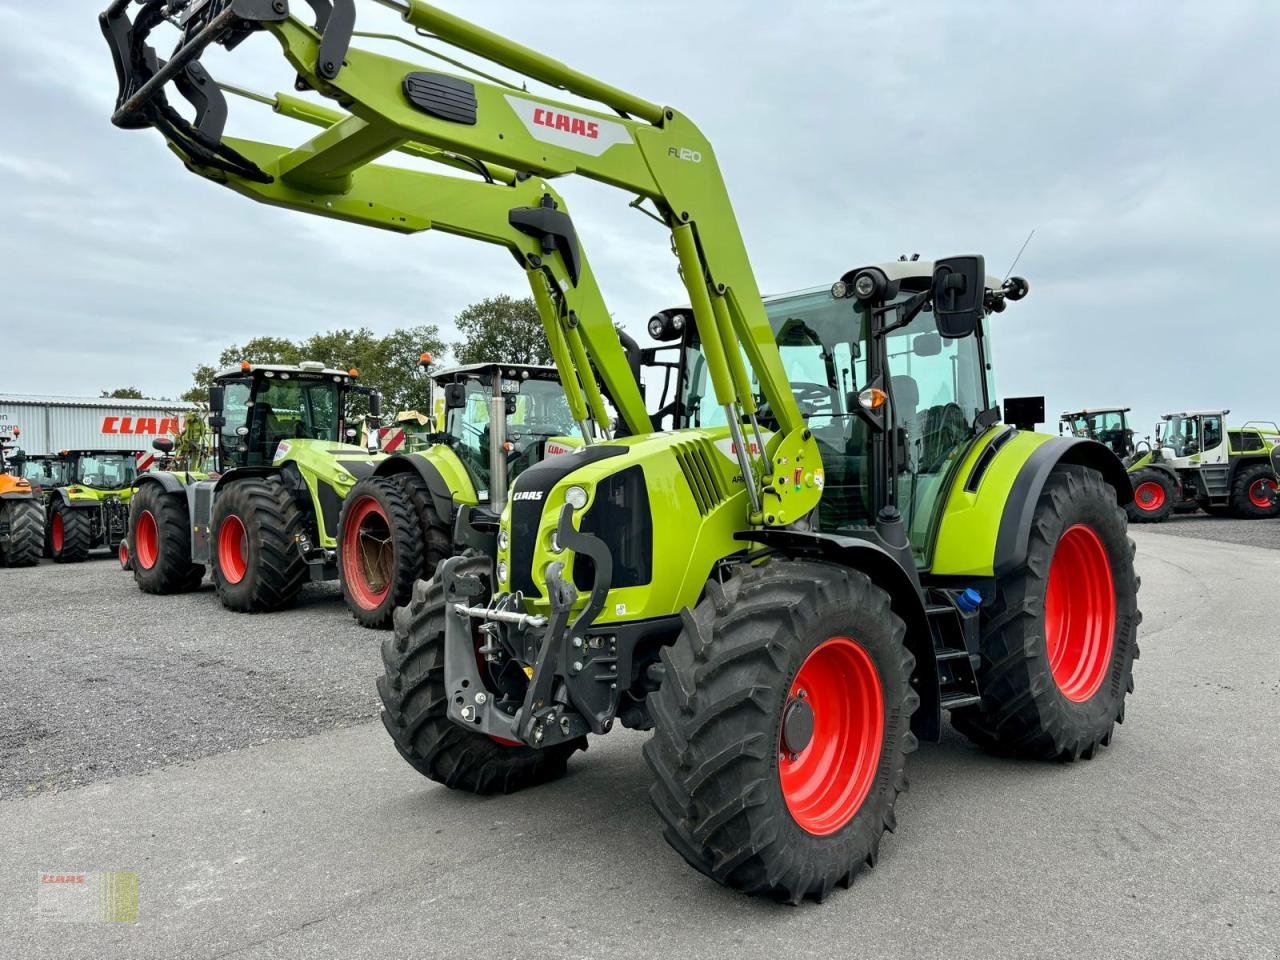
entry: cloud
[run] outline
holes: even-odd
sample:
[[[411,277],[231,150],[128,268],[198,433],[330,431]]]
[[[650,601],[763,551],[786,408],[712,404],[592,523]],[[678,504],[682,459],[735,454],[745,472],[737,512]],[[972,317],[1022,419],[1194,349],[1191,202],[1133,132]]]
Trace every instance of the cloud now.
[[[476,22],[694,118],[714,143],[761,288],[777,292],[827,283],[852,267],[909,253],[984,252],[993,271],[1003,271],[1031,228],[1037,233],[1017,269],[1032,281],[1032,295],[993,323],[1001,393],[1047,393],[1050,411],[1111,401],[1130,404],[1139,423],[1185,405],[1229,406],[1245,418],[1278,416],[1272,371],[1280,337],[1267,309],[1280,229],[1271,171],[1280,149],[1280,130],[1271,122],[1280,75],[1280,6],[1238,2],[1111,5],[1102,17],[1081,6],[995,2],[981,8],[951,3],[829,2],[783,5],[737,2],[598,4],[568,0],[543,16],[512,18],[510,3],[477,0],[464,13]],[[4,390],[87,392],[128,382],[168,395],[186,388],[190,370],[228,345],[261,334],[296,336],[362,322],[380,331],[413,323],[437,323],[451,337],[451,318],[469,302],[500,292],[524,294],[524,277],[504,251],[440,235],[401,236],[260,206],[186,173],[154,134],[112,129],[115,77],[92,10],[80,0],[0,0],[0,111],[6,135],[0,150],[0,262],[4,262],[5,316],[19,321],[23,361],[7,369]],[[570,179],[560,183],[612,313],[638,336],[652,311],[686,299],[665,235],[612,188]],[[215,76],[260,89],[288,88],[291,75],[268,38],[254,38],[231,54],[213,50],[206,60]],[[250,104],[232,101],[234,132],[297,144],[311,133]],[[368,29],[397,29],[395,17],[370,3]]]

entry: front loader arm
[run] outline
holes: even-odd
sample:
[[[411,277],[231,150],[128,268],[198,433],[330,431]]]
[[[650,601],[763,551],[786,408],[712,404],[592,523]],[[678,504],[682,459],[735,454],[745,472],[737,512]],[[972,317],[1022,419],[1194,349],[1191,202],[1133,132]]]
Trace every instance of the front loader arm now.
[[[336,101],[350,113],[302,146],[265,156],[243,141],[217,139],[217,147],[233,156],[207,161],[208,145],[192,150],[170,137],[194,168],[252,196],[306,211],[357,219],[393,229],[407,229],[413,212],[420,230],[431,226],[474,237],[476,221],[468,206],[442,217],[435,197],[415,208],[398,190],[422,189],[423,181],[401,180],[370,208],[364,172],[383,154],[399,149],[429,147],[483,166],[496,165],[542,180],[576,173],[651,200],[671,234],[718,403],[724,408],[751,505],[751,522],[779,526],[799,519],[815,507],[821,494],[821,457],[791,392],[712,146],[693,123],[679,113],[618,90],[418,0],[379,0],[427,35],[598,103],[614,112],[567,105],[493,80],[464,78],[340,42],[333,37],[333,23],[312,26],[280,11],[286,0],[194,0],[185,25],[187,43],[238,43],[246,30],[264,30],[274,34],[302,84]],[[563,349],[555,357],[565,379],[580,379],[590,400],[596,370],[619,407],[631,409],[639,393],[607,313],[569,312],[561,302]],[[760,430],[745,355],[779,431],[766,442]],[[555,247],[544,234],[533,257],[523,247],[526,268],[540,270]],[[116,123],[137,126],[127,109],[139,96],[126,97],[124,82]],[[239,19],[211,42],[207,33],[230,8]],[[182,6],[178,0],[140,0],[145,8]],[[404,211],[399,226],[384,221],[392,210]],[[324,53],[340,46],[345,54],[338,62]],[[743,434],[744,417],[754,434],[749,444]],[[573,287],[573,264],[565,261],[567,279]],[[187,49],[181,43],[170,62],[178,60]],[[355,0],[332,0],[347,7]]]

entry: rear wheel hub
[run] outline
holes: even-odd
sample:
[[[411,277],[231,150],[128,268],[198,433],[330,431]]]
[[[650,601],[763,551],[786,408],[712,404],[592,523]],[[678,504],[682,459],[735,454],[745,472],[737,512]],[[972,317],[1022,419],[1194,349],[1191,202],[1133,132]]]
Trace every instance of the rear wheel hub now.
[[[1074,702],[1086,702],[1098,691],[1109,669],[1114,640],[1116,617],[1115,591],[1109,558],[1099,535],[1086,524],[1076,524],[1065,530],[1056,547],[1050,568],[1044,603],[1046,649],[1052,675],[1064,697]]]
[[[795,699],[790,700],[784,712],[782,734],[782,742],[783,750],[794,758],[808,747],[813,738],[814,728],[814,714],[803,689]]]
[[[1146,511],[1154,511],[1163,506],[1166,499],[1164,489],[1159,483],[1152,481],[1146,481],[1139,485],[1134,494],[1135,502],[1139,509]]]

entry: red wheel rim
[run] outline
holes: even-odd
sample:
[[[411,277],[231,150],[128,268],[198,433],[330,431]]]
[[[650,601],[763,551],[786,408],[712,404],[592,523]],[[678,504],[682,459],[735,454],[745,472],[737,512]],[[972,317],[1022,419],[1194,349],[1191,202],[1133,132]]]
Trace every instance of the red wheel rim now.
[[[64,533],[63,520],[60,512],[55,512],[53,516],[51,535],[51,544],[52,548],[55,553],[61,553],[64,545]]]
[[[1135,505],[1144,512],[1153,512],[1160,509],[1165,504],[1166,496],[1163,486],[1154,481],[1145,481],[1138,486],[1134,493]]]
[[[795,822],[809,834],[828,835],[842,828],[855,816],[873,785],[884,735],[884,698],[879,676],[871,657],[861,645],[846,637],[833,637],[818,645],[801,665],[789,692],[788,709],[795,700],[805,700],[812,711],[813,733],[806,747],[792,755],[779,735],[779,774],[785,803]]]
[[[1045,629],[1047,654],[1052,674],[1063,696],[1074,702],[1084,702],[1096,693],[1108,672],[1114,640],[1116,604],[1111,568],[1104,545],[1094,530],[1083,524],[1076,524],[1067,529],[1059,540],[1051,563],[1045,597]]]
[[[1251,502],[1255,507],[1262,509],[1270,509],[1273,505],[1272,496],[1276,490],[1276,482],[1264,477],[1254,481],[1249,488],[1248,495]]]
[[[118,556],[119,562],[122,569],[128,569],[129,563],[129,552],[127,542],[123,541],[119,544]]]
[[[158,534],[156,521],[154,515],[148,510],[141,513],[138,520],[134,534],[135,548],[138,564],[145,569],[152,569],[156,564],[158,557]]]
[[[239,517],[230,513],[223,519],[218,532],[218,548],[219,566],[223,579],[230,584],[237,584],[243,580],[247,569],[247,534],[243,523]]]
[[[363,609],[372,610],[380,606],[388,595],[394,576],[394,550],[388,517],[379,503],[371,497],[363,495],[350,506],[343,534],[341,559],[349,592],[355,603]]]

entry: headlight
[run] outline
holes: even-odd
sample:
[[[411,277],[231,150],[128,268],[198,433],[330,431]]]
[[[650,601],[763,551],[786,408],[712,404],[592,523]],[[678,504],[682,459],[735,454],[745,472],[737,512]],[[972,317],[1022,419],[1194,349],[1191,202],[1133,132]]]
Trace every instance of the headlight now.
[[[499,549],[504,551],[508,549],[510,541],[509,535],[507,530],[504,528],[499,531],[497,543],[498,542]]]
[[[497,575],[500,582],[506,582],[508,578],[508,564],[504,561],[499,561],[497,565]]]
[[[565,493],[565,500],[573,509],[578,510],[586,506],[588,499],[588,495],[586,490],[580,486],[575,485],[568,488]]]

